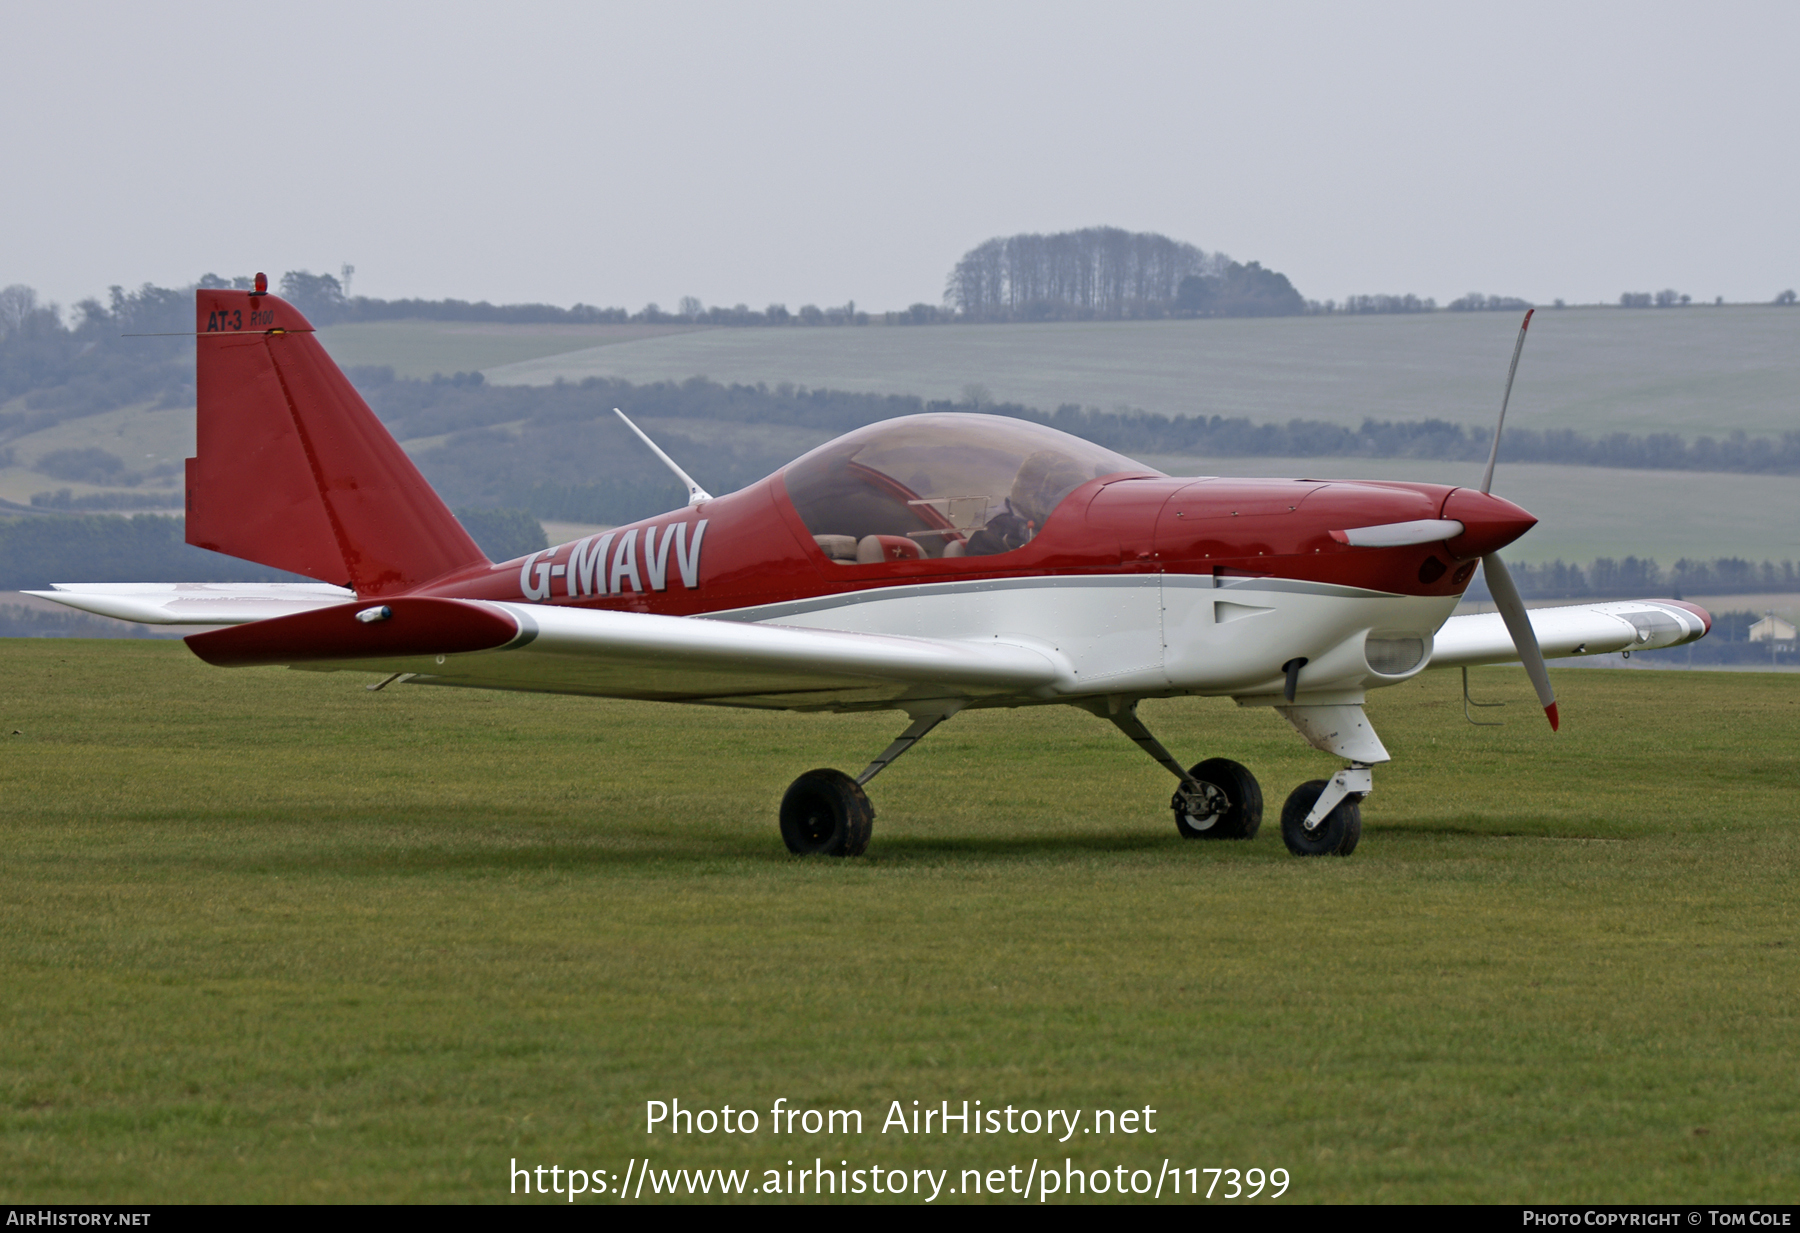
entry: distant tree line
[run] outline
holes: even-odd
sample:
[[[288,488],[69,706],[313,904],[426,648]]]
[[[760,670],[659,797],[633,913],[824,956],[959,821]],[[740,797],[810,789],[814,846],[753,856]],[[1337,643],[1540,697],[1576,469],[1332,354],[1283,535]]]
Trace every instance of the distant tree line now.
[[[952,275],[944,306],[919,303],[878,317],[886,325],[927,325],[957,321],[1285,315],[1296,313],[1408,313],[1437,311],[1436,301],[1411,295],[1364,295],[1326,302],[1304,301],[1283,274],[1161,237],[1098,227],[1087,231],[989,241],[966,256]],[[145,402],[163,410],[193,405],[192,289],[144,285],[132,293],[114,285],[106,302],[91,297],[76,304],[67,316],[21,284],[0,289],[0,406],[17,403],[0,413],[0,444],[71,418]],[[679,324],[718,326],[864,326],[877,319],[851,302],[839,307],[708,307],[687,296],[673,313],[651,304],[636,312],[591,306],[503,305],[455,300],[349,298],[337,277],[290,270],[279,289],[318,324],[407,318],[508,323]],[[1520,298],[1471,293],[1446,306],[1453,311],[1517,310],[1530,306]],[[1689,298],[1669,291],[1622,295],[1625,306],[1678,306]],[[249,280],[204,274],[200,287],[249,287]],[[1774,298],[1776,304],[1795,304],[1791,289]]]
[[[186,544],[184,520],[178,516],[89,514],[85,515],[0,518],[0,590],[34,590],[65,582],[251,582],[306,581],[298,576]],[[505,560],[548,546],[541,526],[534,516],[517,509],[464,508],[455,513],[490,559]]]
[[[1419,297],[1411,294],[1401,295],[1374,294],[1350,296],[1340,303],[1332,302],[1314,306],[1315,311],[1370,314],[1434,312],[1438,308],[1435,299]]]
[[[405,382],[378,368],[360,375],[377,413],[418,421],[402,439],[476,430],[420,457],[455,504],[526,509],[552,519],[615,520],[656,512],[671,482],[641,468],[637,444],[617,434],[607,408],[630,404],[652,417],[791,424],[831,435],[875,420],[928,409],[919,398],[760,386],[722,386],[702,381],[648,385],[592,380],[580,386],[487,388],[476,373]],[[55,310],[19,288],[7,289],[0,325],[0,406],[0,445],[67,419],[136,403],[171,410],[193,406],[191,291],[146,286],[133,294],[113,287],[109,305],[84,300],[66,327]],[[978,409],[1054,425],[1129,454],[1332,456],[1480,459],[1488,449],[1488,432],[1441,421],[1367,421],[1355,427],[1303,419],[1260,425],[1241,417],[1103,412],[1067,404],[1052,411],[982,401]],[[1800,471],[1800,432],[1771,437],[1615,433],[1592,437],[1566,429],[1509,431],[1502,450],[1507,459],[1618,467],[1792,474]],[[53,478],[119,487],[179,478],[180,461],[167,461],[140,472],[105,450],[89,447],[54,452],[37,461]],[[719,469],[705,481],[714,486],[750,481],[788,459],[785,449],[695,447]],[[143,509],[180,499],[175,491],[134,494],[47,491],[32,498],[39,509]],[[567,425],[597,420],[574,444],[561,439]],[[533,447],[516,456],[495,446],[517,440]],[[977,409],[973,402],[931,404],[931,408]]]
[[[1233,265],[1222,253],[1207,254],[1196,246],[1153,233],[1134,233],[1110,226],[1047,235],[1032,233],[991,239],[964,254],[946,279],[945,304],[966,321],[1114,320],[1172,316],[1186,283],[1191,304],[1219,300],[1219,285]]]
[[[43,589],[58,582],[162,581],[260,582],[301,580],[296,576],[185,544],[182,518],[146,514],[128,518],[116,515],[25,517],[0,520],[0,590]]]
[[[455,515],[485,554],[493,561],[510,560],[550,546],[540,521],[526,510],[507,508],[465,508],[454,510]]]
[[[132,293],[114,285],[106,303],[92,297],[76,304],[67,316],[23,284],[0,289],[0,405],[19,404],[0,411],[0,444],[72,419],[145,402],[160,410],[192,407],[194,398],[193,287],[168,288],[147,284]],[[808,304],[794,314],[778,303],[758,313],[745,307],[705,308],[695,300],[684,301],[685,314],[664,312],[653,303],[637,313],[579,305],[566,309],[545,305],[496,305],[453,301],[347,299],[337,277],[297,271],[283,275],[279,290],[317,324],[407,318],[514,323],[765,325],[868,325],[872,318],[853,303],[825,309]],[[73,481],[131,484],[176,473],[180,464],[164,464],[137,476],[111,455],[100,451],[88,460],[90,467],[119,465],[118,476],[96,480],[91,474],[53,475]],[[920,303],[903,312],[883,315],[889,324],[930,324],[948,319],[941,309]],[[249,289],[250,279],[205,274],[195,287]]]
[[[1451,302],[1446,306],[1449,311],[1458,312],[1481,311],[1521,311],[1534,306],[1528,301],[1515,297],[1485,295],[1478,292],[1472,292]]]
[[[1411,458],[1480,462],[1492,444],[1488,431],[1442,421],[1365,421],[1356,428],[1312,419],[1260,425],[1242,417],[1159,415],[1064,405],[1048,412],[1012,403],[935,400],[779,385],[725,385],[701,378],[639,385],[603,377],[547,386],[488,386],[474,373],[426,380],[396,379],[389,368],[353,369],[351,376],[398,439],[443,438],[442,443],[415,456],[426,476],[453,503],[521,508],[548,519],[622,523],[678,505],[682,489],[655,466],[609,411],[616,404],[638,418],[678,421],[655,435],[707,487],[722,492],[752,482],[789,461],[800,447],[883,419],[928,411],[975,410],[1043,423],[1130,455]],[[1687,442],[1675,434],[1587,436],[1570,430],[1517,428],[1506,433],[1502,459],[1655,469],[1800,473],[1800,431],[1777,439],[1736,434]],[[744,434],[729,445],[693,438],[685,425],[699,420],[805,429],[805,434]]]
[[[1246,264],[1230,262],[1217,275],[1192,275],[1183,279],[1178,290],[1174,315],[1185,317],[1253,317],[1301,315],[1309,310],[1307,303],[1284,275],[1253,262]]]
[[[1745,593],[1800,593],[1800,575],[1793,560],[1754,562],[1736,557],[1701,560],[1682,558],[1665,570],[1653,559],[1628,556],[1622,559],[1598,558],[1585,567],[1559,560],[1541,564],[1507,562],[1507,568],[1523,597],[1530,599],[1593,599]],[[1465,597],[1470,600],[1492,602],[1483,574],[1478,572]]]
[[[68,487],[55,490],[31,494],[30,504],[33,509],[49,511],[78,511],[172,509],[184,507],[185,499],[182,492],[104,491],[75,494]]]
[[[351,371],[349,375],[397,439],[442,438],[442,443],[413,456],[428,480],[453,505],[518,508],[552,520],[619,523],[679,507],[686,493],[610,412],[617,405],[639,420],[674,420],[682,423],[654,429],[657,441],[713,491],[729,491],[762,477],[790,460],[801,448],[856,426],[925,409],[920,399],[779,386],[723,385],[700,378],[643,385],[598,378],[546,386],[489,386],[475,373],[423,380],[396,379],[386,367]],[[685,425],[695,421],[784,426],[805,431],[773,434],[741,434],[729,444],[697,439]]]
[[[167,639],[183,636],[166,629],[102,617],[72,610],[51,611],[14,603],[0,605],[0,638],[50,637],[55,638],[98,638]]]
[[[1308,301],[1306,312],[1318,314],[1344,313],[1353,314],[1424,313],[1439,311],[1436,299],[1408,294],[1404,295],[1351,295],[1342,301]],[[1491,311],[1520,311],[1533,307],[1530,302],[1520,298],[1471,292],[1443,306],[1446,310],[1454,312]],[[1559,299],[1554,306],[1564,307]]]
[[[1657,308],[1688,307],[1692,302],[1692,296],[1671,289],[1654,292],[1623,292],[1618,299],[1619,306],[1625,308]],[[1800,301],[1800,296],[1791,288],[1777,294],[1770,303],[1777,306],[1791,306]],[[1725,302],[1723,297],[1715,297],[1714,306],[1722,306]]]
[[[17,285],[0,290],[0,405],[23,398],[23,407],[0,412],[0,441],[16,438],[72,417],[145,402],[172,408],[193,404],[193,302],[190,289],[166,289],[147,284],[134,294],[113,286],[109,305],[92,298],[77,303],[67,326],[57,306],[40,302],[30,288]],[[142,334],[179,336],[130,337]]]
[[[403,299],[391,300],[349,296],[337,276],[290,270],[281,279],[278,292],[297,307],[316,325],[404,319],[532,324],[680,324],[720,326],[826,326],[870,324],[870,314],[857,310],[854,300],[841,307],[802,306],[796,313],[776,302],[759,311],[741,303],[731,307],[707,306],[695,297],[683,297],[675,311],[666,311],[653,302],[634,313],[622,307],[601,307],[578,303],[567,309],[547,304],[495,305],[485,301]],[[885,315],[884,324],[912,324],[919,308],[935,318],[935,310],[918,304],[906,313]],[[249,286],[248,279],[224,280],[210,274],[201,280],[200,286]]]

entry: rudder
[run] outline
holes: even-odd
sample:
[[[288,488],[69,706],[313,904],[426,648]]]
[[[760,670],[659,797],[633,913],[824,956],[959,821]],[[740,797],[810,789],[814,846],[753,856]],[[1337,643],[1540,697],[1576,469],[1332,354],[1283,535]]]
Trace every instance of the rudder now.
[[[203,289],[196,292],[197,451],[187,462],[187,541],[198,546],[356,589],[359,596],[393,595],[454,571],[489,562],[322,347],[306,318],[289,303],[266,293]]]

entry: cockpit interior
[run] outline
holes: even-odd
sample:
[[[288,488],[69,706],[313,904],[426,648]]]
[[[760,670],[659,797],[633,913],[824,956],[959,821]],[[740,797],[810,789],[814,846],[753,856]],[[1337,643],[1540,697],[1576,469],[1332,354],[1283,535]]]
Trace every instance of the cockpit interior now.
[[[1119,473],[1158,474],[1140,463],[1052,428],[1003,416],[933,413],[886,421],[845,435],[810,452],[786,468],[782,477],[793,505],[826,558],[845,566],[886,561],[999,555],[1031,542],[1060,502],[1087,481]]]

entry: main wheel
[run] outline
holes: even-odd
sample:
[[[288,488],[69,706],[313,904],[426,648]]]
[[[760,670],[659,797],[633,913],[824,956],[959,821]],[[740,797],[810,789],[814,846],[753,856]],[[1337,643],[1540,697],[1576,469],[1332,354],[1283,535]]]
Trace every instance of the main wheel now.
[[[1334,855],[1349,856],[1359,842],[1361,825],[1360,797],[1355,794],[1348,795],[1309,833],[1304,822],[1328,784],[1326,780],[1314,780],[1301,785],[1288,796],[1282,811],[1282,832],[1284,841],[1291,852],[1299,856]]]
[[[1208,759],[1190,769],[1196,784],[1183,784],[1172,797],[1171,806],[1179,834],[1188,839],[1251,839],[1256,835],[1262,819],[1263,799],[1259,783],[1244,765],[1228,759]]]
[[[870,842],[874,812],[860,784],[842,771],[826,768],[809,771],[795,780],[785,792],[780,809],[780,831],[788,849],[795,854],[862,855]]]

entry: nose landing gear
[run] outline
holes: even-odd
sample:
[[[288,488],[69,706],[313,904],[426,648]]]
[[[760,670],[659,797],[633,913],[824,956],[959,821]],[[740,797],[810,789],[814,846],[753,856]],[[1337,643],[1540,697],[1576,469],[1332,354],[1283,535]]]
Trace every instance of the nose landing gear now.
[[[1312,780],[1295,789],[1284,804],[1281,822],[1283,839],[1291,853],[1302,856],[1331,855],[1349,856],[1360,839],[1361,824],[1360,801],[1373,786],[1370,767],[1355,765],[1338,772],[1331,780]]]

